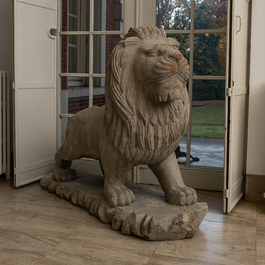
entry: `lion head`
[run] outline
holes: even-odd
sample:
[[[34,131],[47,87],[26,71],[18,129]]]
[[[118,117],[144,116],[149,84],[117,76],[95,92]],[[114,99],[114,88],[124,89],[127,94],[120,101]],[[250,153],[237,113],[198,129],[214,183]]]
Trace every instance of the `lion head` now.
[[[162,158],[176,148],[183,134],[187,124],[189,116],[189,100],[186,85],[187,80],[189,76],[189,67],[187,61],[179,51],[179,44],[174,38],[166,38],[166,30],[153,27],[141,27],[136,29],[131,29],[114,49],[111,55],[106,76],[106,104],[105,123],[110,140],[115,147],[130,161],[134,161],[134,163],[147,163],[156,156]]]

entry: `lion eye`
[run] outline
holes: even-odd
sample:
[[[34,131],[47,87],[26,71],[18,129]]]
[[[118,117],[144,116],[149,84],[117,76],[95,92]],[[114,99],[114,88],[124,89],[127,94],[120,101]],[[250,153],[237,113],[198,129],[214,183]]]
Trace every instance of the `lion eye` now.
[[[146,56],[151,57],[157,57],[158,56],[157,52],[153,51],[147,51],[146,54]]]

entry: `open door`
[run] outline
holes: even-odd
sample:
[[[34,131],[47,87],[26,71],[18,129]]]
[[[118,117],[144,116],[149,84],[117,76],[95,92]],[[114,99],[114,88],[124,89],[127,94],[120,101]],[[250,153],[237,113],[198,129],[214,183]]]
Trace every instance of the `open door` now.
[[[15,132],[14,147],[15,159],[14,163],[15,185],[17,187],[30,183],[39,179],[44,175],[53,169],[55,149],[56,125],[56,102],[55,98],[56,72],[56,36],[54,36],[57,22],[57,0],[14,0],[14,85],[14,124]]]
[[[247,124],[246,122],[248,102],[248,98],[249,62],[250,18],[250,0],[231,0],[230,5],[230,20],[228,24],[230,29],[230,34],[228,34],[230,46],[228,54],[230,55],[227,64],[228,73],[226,102],[227,100],[226,134],[226,144],[224,188],[224,212],[229,213],[242,197],[244,193],[245,161],[246,159],[246,144]]]

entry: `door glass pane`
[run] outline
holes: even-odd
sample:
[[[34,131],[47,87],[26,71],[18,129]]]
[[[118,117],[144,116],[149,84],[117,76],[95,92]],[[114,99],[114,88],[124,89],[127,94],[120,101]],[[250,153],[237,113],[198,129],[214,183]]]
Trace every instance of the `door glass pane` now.
[[[105,105],[105,78],[93,78],[93,106],[99,106]]]
[[[61,30],[64,31],[89,31],[89,11],[90,5],[89,0],[65,0],[63,1],[62,2],[62,17]]]
[[[70,0],[68,1],[69,9],[69,13],[70,13],[74,15],[78,16],[79,6],[79,1],[81,0]],[[67,1],[63,1],[61,2],[67,3]]]
[[[222,168],[224,164],[224,126],[213,126],[191,125],[191,156],[190,161],[191,161],[190,165],[196,166],[213,167],[218,167]]]
[[[110,0],[112,1],[106,0],[94,0],[94,30],[97,31],[123,31],[123,27],[124,5],[124,0],[114,0],[116,1]]]
[[[193,85],[192,100],[193,98],[192,107],[192,121],[213,122],[225,122],[225,80],[194,80]]]
[[[122,35],[94,35],[93,42],[93,55],[95,59],[94,58],[93,67],[93,73],[101,74],[105,74],[106,72],[106,67],[107,67],[110,56],[113,49],[119,42],[122,38]]]
[[[221,34],[215,33],[216,34],[211,34],[205,33],[207,34],[194,34],[194,75],[215,75],[220,76],[225,75],[226,65],[226,33]]]
[[[89,95],[88,97],[89,92],[89,88],[87,87],[72,87],[68,92],[68,113],[73,114],[77,113],[77,112],[86,108],[88,108],[89,104]]]
[[[78,17],[74,17],[69,15],[69,18],[68,23],[69,21],[68,30],[71,31],[75,31],[79,30],[79,21]]]
[[[80,43],[80,37],[82,36],[73,35],[69,35],[68,38],[68,45],[73,45],[78,46],[79,41]],[[83,35],[82,37],[84,37]]]
[[[61,113],[70,114],[74,114],[79,111],[89,106],[89,93],[88,78],[77,78],[65,77],[61,77]]]
[[[156,17],[156,26],[161,28],[161,27],[167,30],[186,30],[190,29],[191,15],[191,0],[184,0],[180,1],[170,0],[157,0]]]
[[[167,34],[167,37],[174,38],[178,41],[180,45],[179,49],[180,51],[183,55],[188,61],[189,63],[190,55],[190,35],[188,34]]]
[[[195,0],[195,15],[194,25],[195,29],[226,29],[227,19],[227,0]]]
[[[89,36],[83,35],[70,35],[68,36],[64,35],[62,36],[61,37],[61,69],[62,73],[88,73],[89,71],[89,64],[88,60],[89,54]]]

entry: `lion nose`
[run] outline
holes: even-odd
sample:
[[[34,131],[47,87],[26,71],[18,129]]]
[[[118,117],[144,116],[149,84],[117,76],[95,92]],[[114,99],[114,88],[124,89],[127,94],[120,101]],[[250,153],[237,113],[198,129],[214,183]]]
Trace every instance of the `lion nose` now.
[[[184,56],[180,53],[177,53],[175,56],[176,61],[178,61]]]

